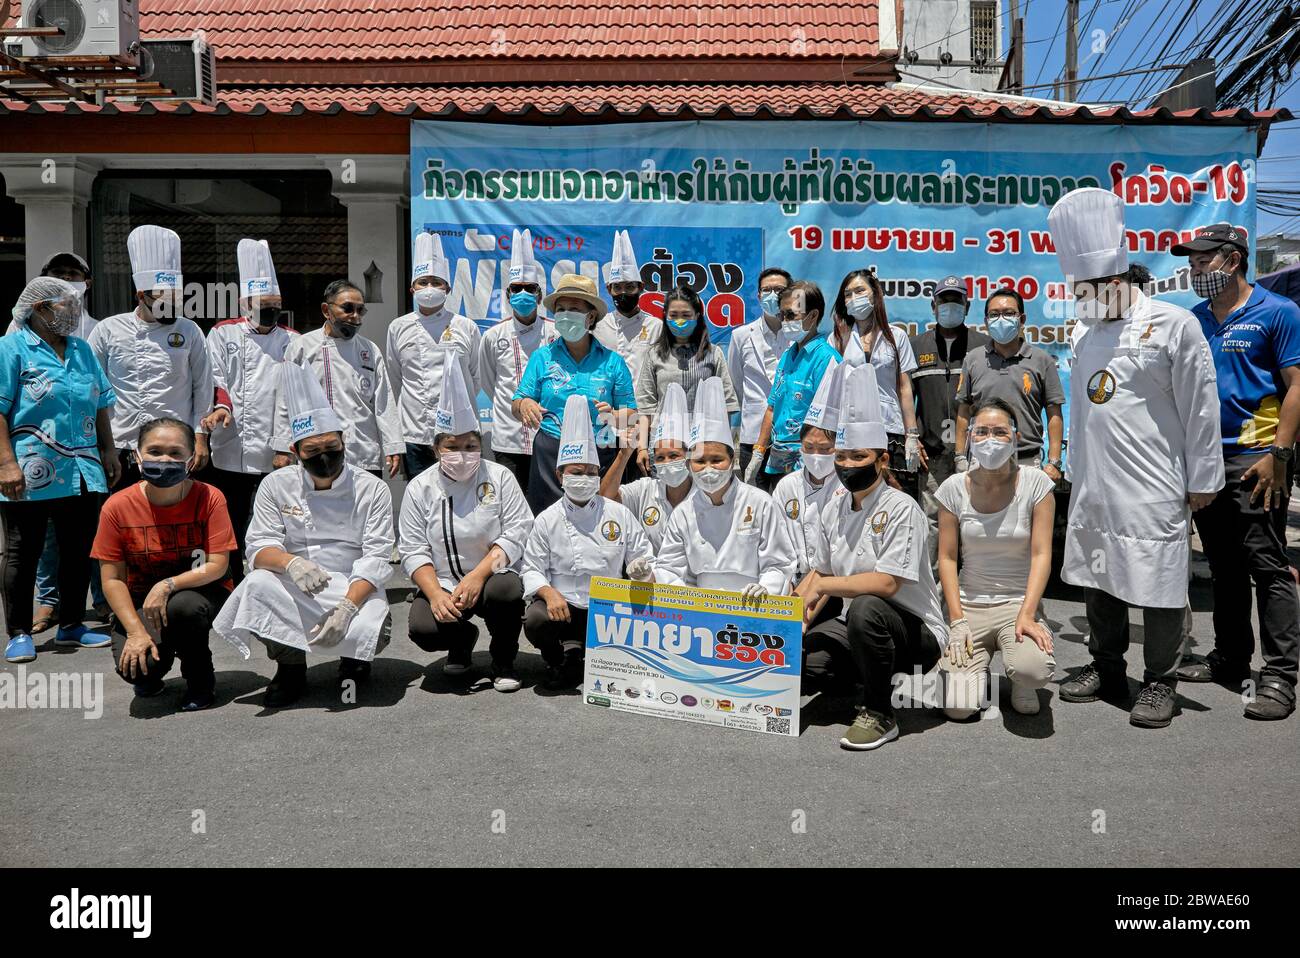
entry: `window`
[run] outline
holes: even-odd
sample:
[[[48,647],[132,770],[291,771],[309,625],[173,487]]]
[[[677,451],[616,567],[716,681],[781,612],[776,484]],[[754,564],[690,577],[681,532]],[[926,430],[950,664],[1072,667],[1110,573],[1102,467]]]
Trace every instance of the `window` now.
[[[998,74],[1002,68],[1001,64],[996,62],[998,58],[998,25],[996,0],[970,0],[970,16],[971,60],[975,63],[983,62],[983,65],[973,65],[970,70],[974,74]]]

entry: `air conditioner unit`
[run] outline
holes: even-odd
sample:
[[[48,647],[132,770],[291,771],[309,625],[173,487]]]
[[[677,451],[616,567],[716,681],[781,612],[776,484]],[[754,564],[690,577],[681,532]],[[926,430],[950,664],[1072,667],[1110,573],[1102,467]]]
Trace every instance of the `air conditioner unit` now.
[[[173,92],[166,96],[149,96],[149,101],[174,100],[197,101],[214,106],[216,100],[215,53],[199,33],[189,37],[143,40],[141,44],[142,77]]]
[[[64,32],[59,36],[28,36],[6,40],[6,51],[12,54],[16,39],[20,48],[16,55],[23,57],[55,57],[128,56],[139,35],[137,0],[25,0],[20,23],[21,28],[58,27]]]

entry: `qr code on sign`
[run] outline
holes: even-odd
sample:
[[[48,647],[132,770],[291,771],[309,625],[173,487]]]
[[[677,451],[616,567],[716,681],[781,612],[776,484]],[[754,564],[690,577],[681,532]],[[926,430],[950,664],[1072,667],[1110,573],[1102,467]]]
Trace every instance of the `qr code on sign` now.
[[[787,735],[790,734],[790,718],[766,717],[766,731],[769,733],[783,734]]]

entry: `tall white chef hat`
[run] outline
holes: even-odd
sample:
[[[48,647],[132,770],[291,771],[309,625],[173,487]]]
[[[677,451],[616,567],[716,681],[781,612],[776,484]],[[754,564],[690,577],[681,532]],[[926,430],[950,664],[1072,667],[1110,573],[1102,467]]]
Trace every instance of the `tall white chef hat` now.
[[[842,376],[838,431],[835,444],[837,449],[888,449],[888,438],[882,416],[876,372],[871,364],[846,369]]]
[[[1125,273],[1128,268],[1124,202],[1117,194],[1098,188],[1085,188],[1072,191],[1060,199],[1048,214],[1048,224],[1063,276],[1076,281],[1096,279]]]
[[[280,364],[281,376],[281,387],[285,392],[290,421],[290,441],[295,444],[304,439],[332,432],[343,432],[343,424],[331,406],[319,382],[310,370],[291,362],[284,362]]]
[[[467,388],[461,364],[455,357],[454,351],[448,351],[444,363],[443,383],[435,418],[435,433],[455,435],[478,431],[480,427],[477,411]]]
[[[703,380],[698,386],[695,401],[694,414],[688,444],[692,448],[706,442],[718,442],[733,448],[733,437],[725,402],[722,380],[716,376]]]
[[[658,416],[652,437],[652,445],[661,441],[674,441],[686,446],[690,432],[690,422],[686,394],[679,382],[671,382],[666,388],[659,407]]]
[[[531,232],[528,228],[522,231],[513,230],[510,264],[508,278],[508,283],[531,283],[542,284],[542,270],[535,260]]]
[[[628,230],[615,232],[611,261],[604,269],[604,276],[606,284],[618,282],[641,282],[641,276]]]
[[[563,416],[560,441],[556,464],[557,468],[574,463],[583,463],[599,466],[599,462],[588,401],[583,395],[573,394],[567,398]]]
[[[861,338],[857,329],[853,327],[850,332],[850,336],[842,358],[843,364],[851,368],[865,364],[869,361],[861,342]]]
[[[412,282],[425,276],[437,277],[450,284],[450,276],[449,263],[444,254],[440,235],[422,230],[415,239],[412,269]]]
[[[846,362],[832,361],[824,371],[804,420],[805,424],[823,429],[833,435],[838,431],[840,416],[840,405],[844,377],[851,366]]]
[[[183,279],[181,269],[181,242],[177,233],[169,229],[152,225],[143,225],[131,231],[127,239],[127,244],[134,285],[137,291],[147,291],[165,289],[183,289]]]
[[[242,299],[265,295],[270,296],[281,294],[273,262],[267,241],[245,238],[240,240],[237,246],[237,256],[240,280],[239,297]]]

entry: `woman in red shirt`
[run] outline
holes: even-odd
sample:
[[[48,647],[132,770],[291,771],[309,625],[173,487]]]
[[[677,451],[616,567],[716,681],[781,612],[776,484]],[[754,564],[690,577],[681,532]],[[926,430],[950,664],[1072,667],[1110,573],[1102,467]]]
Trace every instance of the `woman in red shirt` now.
[[[188,477],[196,454],[194,429],[179,420],[164,418],[148,422],[140,429],[137,454],[142,479],[111,496],[103,508],[91,556],[99,560],[105,597],[113,609],[112,642],[116,670],[123,678],[134,683],[136,696],[149,697],[163,691],[163,680],[177,657],[187,686],[180,710],[196,712],[213,704],[215,679],[208,641],[212,622],[233,587],[227,567],[236,542],[223,493],[211,486]]]

